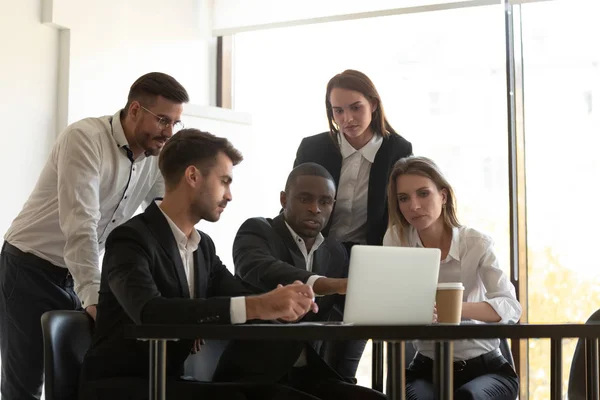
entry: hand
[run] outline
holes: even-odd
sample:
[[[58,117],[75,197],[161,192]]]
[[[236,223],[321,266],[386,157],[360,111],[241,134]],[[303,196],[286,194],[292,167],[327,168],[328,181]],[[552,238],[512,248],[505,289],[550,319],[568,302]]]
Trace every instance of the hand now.
[[[205,344],[205,341],[202,339],[196,339],[193,344],[191,351],[191,354],[195,354],[201,351],[201,346]]]
[[[313,288],[314,292],[320,295],[329,295],[336,294],[345,295],[347,290],[347,278],[331,278],[323,277],[318,279],[314,283]]]
[[[436,303],[434,302],[433,316],[432,323],[436,323],[438,322],[438,318],[437,311]]]
[[[96,305],[90,305],[85,308],[85,310],[93,319],[95,322],[97,313]]]
[[[275,289],[263,295],[246,297],[246,301],[247,319],[255,319],[270,320],[281,319],[289,322],[296,321],[310,311],[318,313],[318,307],[314,300],[314,293],[311,287],[298,281],[285,286],[280,285]]]

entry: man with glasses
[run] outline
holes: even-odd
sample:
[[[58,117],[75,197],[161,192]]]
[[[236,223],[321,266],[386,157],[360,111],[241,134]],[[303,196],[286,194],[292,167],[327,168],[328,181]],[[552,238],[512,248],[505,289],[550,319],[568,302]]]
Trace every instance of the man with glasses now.
[[[312,287],[317,297],[319,313],[309,313],[302,318],[302,322],[339,320],[342,306],[347,285],[348,257],[345,247],[341,244],[323,237],[321,232],[327,224],[333,209],[336,193],[334,180],[326,169],[316,163],[306,163],[297,166],[289,175],[284,190],[280,194],[280,202],[284,212],[274,218],[252,218],[243,223],[234,239],[233,254],[236,274],[250,290],[256,293],[265,293],[278,287],[299,281]],[[326,364],[319,354],[320,342],[256,342],[238,341],[227,348],[222,358],[230,361],[220,364],[215,373],[215,380],[261,381],[286,385],[321,399],[381,399],[386,397],[380,393],[351,383]]]
[[[110,116],[83,119],[67,127],[58,139],[32,193],[6,234],[0,257],[0,347],[2,362],[0,394],[4,400],[40,399],[43,379],[43,345],[40,318],[44,312],[52,310],[75,310],[83,308],[95,319],[100,281],[99,260],[106,238],[113,229],[130,218],[142,204],[146,205],[164,194],[164,184],[158,167],[157,156],[166,142],[182,125],[180,120],[184,103],[190,101],[185,88],[170,75],[154,72],[141,76],[131,87],[125,108]]]

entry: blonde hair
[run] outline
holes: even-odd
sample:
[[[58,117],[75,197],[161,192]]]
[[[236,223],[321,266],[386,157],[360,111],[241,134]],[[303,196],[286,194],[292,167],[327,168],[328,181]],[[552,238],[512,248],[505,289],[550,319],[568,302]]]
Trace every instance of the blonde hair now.
[[[449,228],[461,227],[457,217],[455,193],[453,189],[438,167],[431,159],[425,157],[411,156],[406,158],[401,159],[394,164],[389,180],[388,189],[388,212],[389,216],[388,227],[397,231],[395,232],[401,243],[406,243],[406,231],[411,225],[402,214],[399,208],[397,194],[397,181],[400,176],[405,175],[417,175],[425,177],[433,181],[439,191],[445,189],[447,193],[446,198],[446,204],[442,206],[442,213],[444,225]]]

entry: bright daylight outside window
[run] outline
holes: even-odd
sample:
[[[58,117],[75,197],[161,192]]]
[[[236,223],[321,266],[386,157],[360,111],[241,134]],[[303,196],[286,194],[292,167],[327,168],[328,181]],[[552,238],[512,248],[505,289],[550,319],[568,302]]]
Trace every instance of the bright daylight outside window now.
[[[373,80],[379,91],[392,126],[412,143],[415,155],[429,156],[438,163],[456,189],[461,222],[487,232],[494,238],[499,259],[504,270],[509,271],[508,186],[506,92],[503,9],[500,5],[474,8],[395,16],[241,33],[234,37],[234,104],[236,110],[252,113],[254,134],[258,148],[270,149],[261,153],[260,167],[255,175],[264,177],[259,184],[263,200],[272,204],[270,218],[279,212],[278,195],[291,168],[300,139],[328,130],[324,98],[327,81],[335,74],[349,68],[363,71]],[[361,385],[370,386],[370,347],[366,347],[357,376]]]
[[[596,2],[577,2],[557,1],[522,5],[524,67],[526,166],[527,200],[529,322],[534,323],[552,323],[583,322],[600,307],[600,265],[597,252],[600,215],[597,211],[597,200],[600,196],[600,189],[597,184],[600,168],[598,153],[600,146],[600,114],[598,104],[600,93],[600,29],[596,18],[600,9]],[[550,399],[550,340],[531,340],[529,348],[530,399]],[[563,343],[563,390],[565,394],[576,339],[565,339]]]

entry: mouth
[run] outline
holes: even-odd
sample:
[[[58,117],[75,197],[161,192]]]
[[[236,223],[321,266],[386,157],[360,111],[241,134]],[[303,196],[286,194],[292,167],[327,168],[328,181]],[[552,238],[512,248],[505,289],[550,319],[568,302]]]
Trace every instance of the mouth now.
[[[419,216],[415,216],[411,218],[411,220],[416,221],[420,220],[426,217],[426,215],[417,215]]]
[[[321,227],[321,223],[319,221],[313,220],[305,220],[303,221],[302,221],[305,226],[311,229],[317,229]]]
[[[343,129],[348,130],[353,130],[359,127],[357,126],[359,125],[351,125],[347,126]]]

